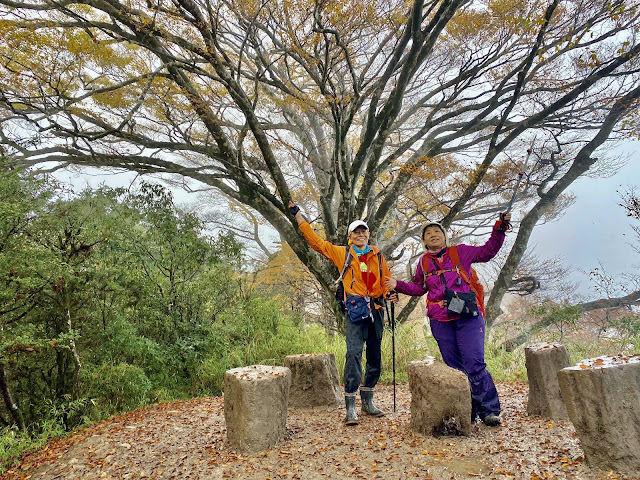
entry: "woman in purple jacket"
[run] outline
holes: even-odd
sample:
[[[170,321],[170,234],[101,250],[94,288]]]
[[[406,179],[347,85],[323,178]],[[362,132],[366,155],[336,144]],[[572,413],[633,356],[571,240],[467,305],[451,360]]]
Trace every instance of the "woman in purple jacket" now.
[[[449,304],[449,311],[446,304],[446,289],[459,293],[471,293],[471,287],[458,273],[447,248],[446,233],[443,227],[438,223],[432,222],[422,228],[422,239],[426,252],[418,263],[415,276],[412,282],[404,282],[388,277],[385,284],[388,289],[413,296],[420,296],[427,293],[427,315],[429,319],[432,333],[437,342],[444,362],[449,366],[465,373],[469,379],[472,399],[472,421],[478,416],[487,426],[500,426],[500,404],[497,391],[484,359],[485,321],[479,309],[470,309],[464,308],[460,314],[451,313],[462,309],[454,302],[459,301],[454,293],[455,300]],[[502,215],[495,225],[488,242],[481,246],[473,246],[461,244],[457,246],[460,267],[468,274],[464,278],[469,278],[471,264],[477,262],[487,262],[495,256],[502,246],[511,216],[507,213]]]

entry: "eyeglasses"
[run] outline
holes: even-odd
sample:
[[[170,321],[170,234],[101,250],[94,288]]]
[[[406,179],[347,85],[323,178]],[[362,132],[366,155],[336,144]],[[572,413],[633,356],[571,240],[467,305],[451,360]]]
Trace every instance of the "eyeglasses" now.
[[[369,232],[367,231],[369,230],[364,229],[358,229],[351,232],[355,235],[364,235]]]

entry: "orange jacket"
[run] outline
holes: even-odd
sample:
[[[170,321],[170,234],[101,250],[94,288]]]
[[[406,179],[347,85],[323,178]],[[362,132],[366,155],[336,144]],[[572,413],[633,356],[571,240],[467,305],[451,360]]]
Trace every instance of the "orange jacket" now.
[[[370,246],[372,250],[365,255],[363,260],[366,264],[369,272],[373,273],[376,279],[371,291],[368,291],[360,269],[360,261],[352,246],[350,246],[352,258],[351,267],[347,269],[344,279],[345,294],[352,294],[374,298],[380,297],[386,294],[387,290],[380,278],[380,269],[377,255],[379,248],[375,246]],[[341,271],[344,265],[345,257],[345,247],[334,245],[318,236],[308,223],[305,221],[298,226],[306,240],[313,249],[329,259]],[[391,275],[384,256],[381,256],[382,264],[381,268],[383,277]]]

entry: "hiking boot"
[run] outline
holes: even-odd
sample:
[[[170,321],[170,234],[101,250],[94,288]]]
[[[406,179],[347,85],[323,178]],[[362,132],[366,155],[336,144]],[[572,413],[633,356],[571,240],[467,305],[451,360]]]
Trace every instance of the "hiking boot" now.
[[[499,416],[494,414],[488,414],[483,420],[484,424],[491,427],[497,427],[501,425],[501,420]]]
[[[357,415],[355,406],[356,400],[355,395],[345,395],[346,412],[346,416],[344,421],[345,425],[355,425],[359,424],[359,420]]]
[[[373,403],[373,390],[366,390],[361,387],[360,391],[362,406],[362,413],[374,416],[384,416],[384,412],[377,408]]]

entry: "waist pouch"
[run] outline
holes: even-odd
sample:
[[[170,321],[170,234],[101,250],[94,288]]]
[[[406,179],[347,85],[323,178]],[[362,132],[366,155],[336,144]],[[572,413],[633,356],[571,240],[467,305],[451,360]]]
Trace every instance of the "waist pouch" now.
[[[457,292],[448,288],[445,288],[445,302],[447,309],[447,313],[452,316],[476,317],[480,313],[477,305],[475,293],[473,292],[465,293],[461,292]]]
[[[361,296],[349,294],[346,299],[345,304],[347,315],[350,320],[355,323],[359,322],[366,318],[368,318],[371,314],[369,303],[369,299]]]

